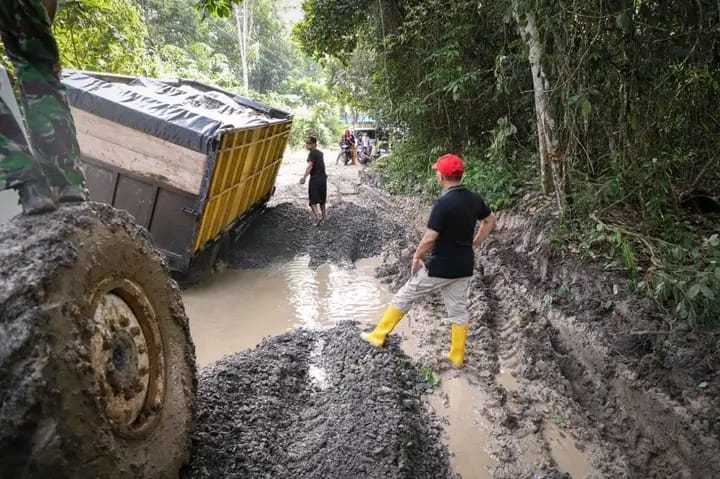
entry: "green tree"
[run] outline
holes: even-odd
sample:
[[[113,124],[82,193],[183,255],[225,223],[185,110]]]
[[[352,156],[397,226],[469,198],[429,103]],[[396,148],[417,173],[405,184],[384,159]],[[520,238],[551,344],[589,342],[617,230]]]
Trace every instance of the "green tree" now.
[[[105,71],[127,74],[153,74],[155,70],[155,62],[148,50],[145,40],[148,35],[141,9],[135,2],[124,0],[67,0],[61,6],[54,25],[54,32],[60,48],[63,64],[68,67],[88,70]]]

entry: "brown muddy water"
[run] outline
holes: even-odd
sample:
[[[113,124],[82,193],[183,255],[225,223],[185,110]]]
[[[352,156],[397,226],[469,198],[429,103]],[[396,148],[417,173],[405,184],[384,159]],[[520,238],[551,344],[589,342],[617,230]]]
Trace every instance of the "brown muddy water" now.
[[[260,270],[227,270],[217,274],[207,283],[184,291],[184,300],[199,363],[204,366],[232,353],[256,346],[264,336],[281,334],[297,328],[317,329],[331,326],[338,322],[350,320],[371,323],[379,318],[391,296],[374,278],[374,269],[380,264],[378,259],[360,260],[352,270],[326,264],[316,270],[309,269],[307,258],[301,257],[289,263]]]

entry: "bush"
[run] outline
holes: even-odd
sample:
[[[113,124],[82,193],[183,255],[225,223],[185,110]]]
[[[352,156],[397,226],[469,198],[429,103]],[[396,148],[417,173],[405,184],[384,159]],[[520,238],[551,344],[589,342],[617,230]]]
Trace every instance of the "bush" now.
[[[638,288],[653,298],[660,304],[671,309],[681,319],[688,320],[693,326],[714,327],[720,326],[720,238],[715,233],[690,250],[677,246],[669,248],[661,264],[651,268],[646,279],[638,284]]]
[[[461,154],[466,167],[464,183],[485,198],[493,209],[497,210],[510,206],[519,193],[520,187],[531,174],[532,160],[519,160],[513,141],[517,129],[505,118],[501,118],[495,129],[489,132],[489,146],[484,149],[473,143],[466,146]],[[379,165],[384,171],[385,182],[390,191],[397,194],[422,194],[428,196],[438,196],[440,190],[435,174],[431,167],[438,157],[450,151],[449,141],[433,145],[409,136],[401,142],[385,161]]]

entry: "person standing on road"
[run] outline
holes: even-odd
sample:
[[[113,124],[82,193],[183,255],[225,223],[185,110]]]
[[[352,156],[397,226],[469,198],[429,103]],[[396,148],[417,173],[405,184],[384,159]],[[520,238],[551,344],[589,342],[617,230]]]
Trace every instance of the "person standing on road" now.
[[[323,153],[317,149],[317,139],[311,136],[306,139],[306,146],[309,151],[306,169],[304,175],[300,181],[300,184],[304,184],[309,175],[310,179],[308,186],[309,203],[318,226],[326,219],[327,179]]]
[[[24,214],[40,214],[56,209],[55,199],[50,187],[58,188],[57,200],[62,203],[83,201],[87,198],[83,187],[84,176],[79,167],[80,149],[78,145],[74,123],[68,104],[65,91],[59,77],[61,67],[58,47],[52,33],[51,26],[57,7],[57,0],[3,0],[0,4],[0,33],[8,55],[15,69],[22,99],[22,104],[28,129],[28,141],[20,123],[22,119],[16,118],[6,96],[0,96],[0,189],[13,188],[17,190]]]
[[[484,200],[462,184],[464,166],[461,158],[450,153],[439,158],[433,167],[444,192],[433,206],[426,232],[417,247],[412,260],[411,277],[395,296],[377,327],[370,333],[361,333],[362,339],[377,347],[383,346],[386,338],[415,302],[433,291],[441,290],[452,327],[451,344],[448,358],[457,369],[463,366],[469,318],[467,307],[467,291],[474,269],[474,248],[478,247],[495,227],[496,218]],[[475,234],[476,225],[479,220],[481,226]]]

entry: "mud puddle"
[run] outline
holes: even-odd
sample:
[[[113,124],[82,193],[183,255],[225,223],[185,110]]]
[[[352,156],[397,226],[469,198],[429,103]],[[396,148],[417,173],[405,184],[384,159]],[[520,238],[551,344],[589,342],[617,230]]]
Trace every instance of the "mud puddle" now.
[[[390,293],[375,281],[375,269],[381,261],[376,258],[359,260],[352,269],[331,265],[324,265],[315,270],[308,267],[308,257],[303,256],[284,264],[261,269],[229,270],[215,274],[208,283],[184,291],[184,300],[200,366],[207,365],[226,355],[256,346],[264,336],[281,334],[298,328],[319,329],[332,326],[341,321],[377,322],[391,297]]]
[[[588,477],[599,478],[601,477],[600,473],[593,468],[588,458],[576,447],[574,438],[562,432],[553,422],[545,426],[542,435],[550,448],[551,455],[557,464],[557,468],[562,472],[569,474],[573,478],[583,479]]]
[[[196,355],[201,366],[209,365],[230,354],[255,347],[267,336],[276,336],[300,328],[315,330],[325,329],[344,321],[357,321],[372,326],[380,318],[392,295],[375,277],[375,269],[382,261],[378,258],[359,260],[353,269],[332,265],[324,265],[315,270],[308,267],[308,257],[302,256],[287,263],[262,269],[228,270],[218,273],[207,283],[184,291],[184,300],[196,349]],[[447,426],[445,442],[449,445],[452,467],[466,478],[490,478],[489,468],[496,463],[484,450],[489,441],[488,426],[476,412],[483,400],[468,382],[460,378],[443,379],[429,401],[434,410]],[[417,358],[420,350],[413,328],[419,326],[415,321],[403,320],[394,332],[402,338],[402,349],[413,358]],[[320,365],[322,344],[316,344],[311,355],[308,373],[316,385],[323,389],[327,386],[327,371]]]
[[[443,379],[439,390],[429,398],[429,402],[437,414],[443,418],[446,424],[446,442],[451,455],[451,463],[455,472],[461,474],[463,478],[484,479],[492,479],[491,470],[498,462],[490,456],[487,447],[491,440],[490,431],[492,426],[477,411],[482,404],[485,398],[463,378],[458,377]]]

